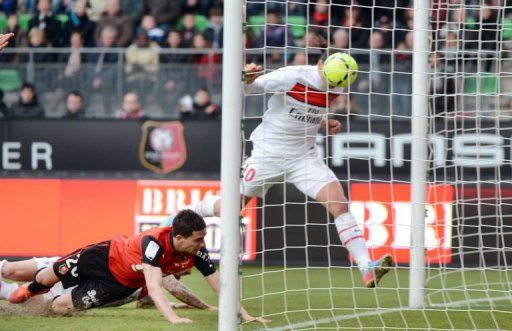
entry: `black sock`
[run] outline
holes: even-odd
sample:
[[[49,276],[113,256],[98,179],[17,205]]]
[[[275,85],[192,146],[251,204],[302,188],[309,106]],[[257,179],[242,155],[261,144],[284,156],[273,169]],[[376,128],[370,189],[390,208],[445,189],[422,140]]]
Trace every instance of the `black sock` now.
[[[52,287],[53,286],[46,286],[41,284],[36,281],[36,278],[38,274],[42,269],[41,269],[37,271],[34,277],[34,279],[28,286],[28,290],[33,293],[36,293],[41,291],[46,290]]]

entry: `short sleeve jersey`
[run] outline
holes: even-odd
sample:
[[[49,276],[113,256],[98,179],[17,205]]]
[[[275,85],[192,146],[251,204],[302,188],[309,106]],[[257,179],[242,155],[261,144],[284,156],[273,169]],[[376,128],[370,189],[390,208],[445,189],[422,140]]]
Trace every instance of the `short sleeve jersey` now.
[[[135,288],[142,287],[145,283],[145,279],[142,269],[142,263],[146,263],[156,267],[160,267],[164,275],[180,274],[194,266],[196,258],[195,255],[175,251],[172,241],[172,227],[164,227],[162,228],[155,228],[144,231],[137,235],[132,237],[120,236],[111,240],[109,255],[109,267],[112,274],[120,283],[128,287]]]
[[[326,118],[328,106],[343,90],[342,88],[328,88],[320,76],[320,72],[317,66],[287,66],[259,77],[251,84],[246,86],[247,92],[252,93],[273,93],[269,100],[267,109],[263,116],[262,122],[253,132],[250,138],[254,145],[253,155],[258,156],[258,152],[263,156],[284,156],[295,157],[314,151],[315,143],[321,120]]]

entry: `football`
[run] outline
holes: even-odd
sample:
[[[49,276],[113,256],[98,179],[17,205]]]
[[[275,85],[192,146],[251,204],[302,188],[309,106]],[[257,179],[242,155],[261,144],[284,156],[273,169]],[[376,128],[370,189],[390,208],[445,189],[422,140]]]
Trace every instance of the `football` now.
[[[345,53],[338,52],[331,55],[327,58],[323,64],[323,72],[326,79],[331,87],[346,87],[354,82],[357,78],[358,65],[354,58],[349,55]]]

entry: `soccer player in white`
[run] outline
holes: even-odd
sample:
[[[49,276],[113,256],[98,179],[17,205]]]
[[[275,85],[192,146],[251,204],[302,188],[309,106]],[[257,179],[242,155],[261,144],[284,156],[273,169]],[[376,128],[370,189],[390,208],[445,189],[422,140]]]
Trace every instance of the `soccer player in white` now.
[[[245,200],[254,197],[263,197],[269,188],[275,183],[285,181],[294,184],[301,192],[322,203],[333,217],[341,242],[350,252],[361,272],[366,287],[375,287],[383,275],[388,272],[392,264],[391,255],[386,255],[376,261],[371,261],[363,235],[354,217],[349,211],[347,199],[335,174],[317,155],[315,149],[317,133],[321,128],[333,136],[341,131],[341,123],[334,119],[327,119],[329,104],[344,90],[329,86],[323,72],[323,63],[321,59],[316,66],[309,65],[284,67],[272,72],[262,75],[262,67],[252,63],[245,66],[246,92],[251,93],[274,93],[268,101],[268,106],[261,123],[252,133],[250,139],[254,145],[251,156],[245,161],[241,186],[241,193]],[[193,208],[202,217],[220,216],[221,201],[219,196],[208,196]]]

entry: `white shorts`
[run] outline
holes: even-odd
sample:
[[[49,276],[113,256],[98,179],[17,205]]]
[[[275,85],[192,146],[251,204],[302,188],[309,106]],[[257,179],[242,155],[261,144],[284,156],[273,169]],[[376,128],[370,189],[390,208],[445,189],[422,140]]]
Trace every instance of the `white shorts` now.
[[[314,199],[322,188],[326,185],[338,179],[331,169],[320,159],[314,154],[308,154],[299,159],[284,159],[280,157],[267,157],[255,156],[253,151],[253,156],[249,157],[244,164],[243,178],[241,182],[240,193],[247,197],[263,197],[272,185],[287,182],[293,184],[303,193]]]

